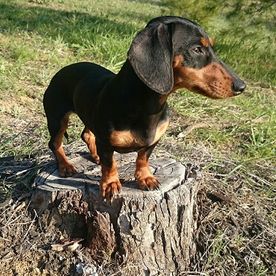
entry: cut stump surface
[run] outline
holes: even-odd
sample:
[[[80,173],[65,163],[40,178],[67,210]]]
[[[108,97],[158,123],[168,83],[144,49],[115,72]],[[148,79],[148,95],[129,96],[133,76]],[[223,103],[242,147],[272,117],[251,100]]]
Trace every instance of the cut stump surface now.
[[[159,189],[152,191],[143,191],[139,189],[134,177],[136,153],[120,155],[115,154],[123,190],[113,199],[112,203],[105,202],[99,196],[100,166],[93,164],[88,154],[83,154],[70,160],[76,167],[79,173],[72,177],[62,178],[58,176],[58,171],[54,165],[49,165],[43,169],[35,180],[36,188],[32,198],[32,207],[41,212],[51,209],[59,226],[72,238],[83,238],[86,246],[90,248],[91,252],[97,260],[109,255],[120,261],[131,264],[133,271],[133,275],[163,275],[168,274],[175,275],[187,271],[190,258],[194,253],[193,232],[196,226],[194,216],[198,183],[191,173],[191,168],[187,169],[180,163],[170,158],[151,158],[150,163],[152,172],[158,179],[160,183]]]

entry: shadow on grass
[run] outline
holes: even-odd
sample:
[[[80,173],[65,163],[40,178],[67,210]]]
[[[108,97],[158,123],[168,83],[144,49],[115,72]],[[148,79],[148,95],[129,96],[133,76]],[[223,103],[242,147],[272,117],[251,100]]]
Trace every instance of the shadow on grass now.
[[[56,166],[56,162],[49,153],[48,149],[44,149],[39,152],[43,155],[36,154],[32,155],[23,155],[0,157],[0,208],[11,199],[16,200],[29,196],[33,189],[34,180],[42,169],[46,169],[49,167],[51,168]]]
[[[19,5],[5,4],[0,4],[1,15],[0,18],[0,32],[14,33],[23,31],[36,33],[42,36],[47,36],[54,39],[61,36],[65,42],[72,44],[77,44],[82,45],[88,42],[92,43],[99,36],[110,36],[115,35],[123,38],[131,36],[138,29],[129,24],[115,22],[106,18],[91,15],[84,13],[72,11],[54,10],[49,8],[41,7],[24,7]]]
[[[23,157],[18,160],[13,156],[6,157],[0,158],[0,204],[11,198],[15,199],[18,198],[24,194],[30,192],[31,188],[31,184],[34,177],[37,171],[35,168],[36,164],[35,159],[27,157]]]

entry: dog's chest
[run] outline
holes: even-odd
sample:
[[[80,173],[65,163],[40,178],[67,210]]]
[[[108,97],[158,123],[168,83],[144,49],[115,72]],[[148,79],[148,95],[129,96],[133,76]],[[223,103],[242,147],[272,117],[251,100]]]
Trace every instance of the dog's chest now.
[[[149,130],[151,134],[152,135],[146,136],[148,137],[141,135],[138,131],[132,130],[128,130],[118,131],[116,130],[111,133],[110,140],[111,145],[118,151],[125,152],[140,149],[138,148],[148,147],[156,143],[161,137],[165,132],[169,124],[168,120],[159,123],[155,129],[151,129]]]

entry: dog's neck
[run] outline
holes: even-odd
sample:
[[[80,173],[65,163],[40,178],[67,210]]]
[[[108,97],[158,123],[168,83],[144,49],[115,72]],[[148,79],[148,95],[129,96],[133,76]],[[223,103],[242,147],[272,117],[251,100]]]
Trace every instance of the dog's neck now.
[[[130,100],[132,99],[139,103],[140,102],[144,109],[144,111],[150,114],[155,114],[161,112],[167,107],[166,99],[167,101],[167,95],[162,95],[156,92],[151,89],[142,81],[140,79],[136,74],[129,61],[127,59],[119,72],[116,76],[115,79],[120,82],[121,86],[123,82],[123,88],[120,93],[125,93],[127,99],[130,92],[131,94]]]

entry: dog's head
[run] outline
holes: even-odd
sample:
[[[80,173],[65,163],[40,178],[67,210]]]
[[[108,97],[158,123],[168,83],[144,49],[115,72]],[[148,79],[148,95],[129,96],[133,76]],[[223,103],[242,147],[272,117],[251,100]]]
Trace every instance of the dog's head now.
[[[181,88],[186,88],[190,90],[204,95],[211,98],[226,98],[240,94],[246,87],[245,83],[230,69],[221,61],[218,59],[213,50],[213,42],[201,28],[196,23],[180,17],[166,16],[156,18],[150,21],[144,29],[138,33],[134,39],[128,52],[128,58],[135,72],[142,81],[151,89],[161,94],[167,94],[176,89]]]

